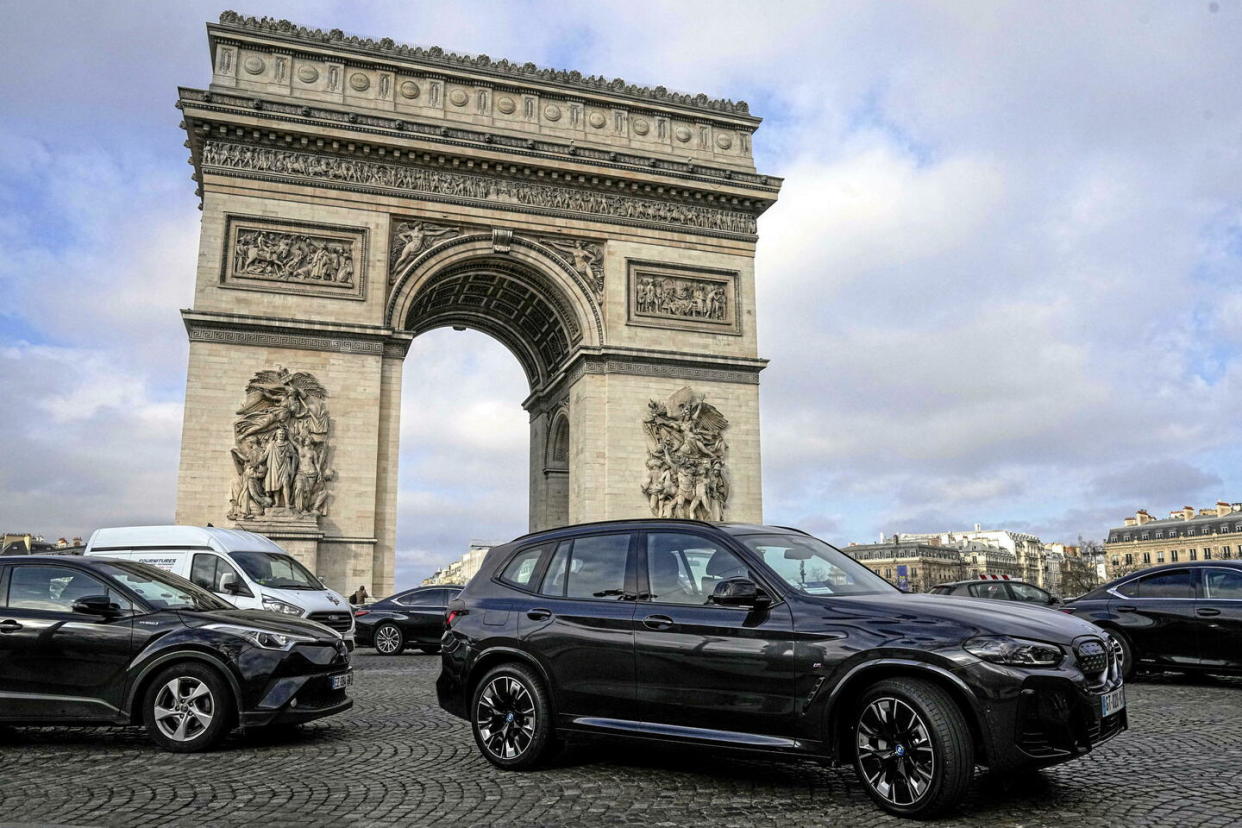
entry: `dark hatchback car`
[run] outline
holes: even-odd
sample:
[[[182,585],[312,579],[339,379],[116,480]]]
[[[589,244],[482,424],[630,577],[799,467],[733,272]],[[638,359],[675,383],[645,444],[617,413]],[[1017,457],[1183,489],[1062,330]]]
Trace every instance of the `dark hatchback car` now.
[[[0,560],[0,723],[12,725],[144,725],[155,744],[176,753],[210,749],[233,728],[304,722],[341,712],[353,706],[345,691],[352,679],[348,650],[339,633],[315,622],[264,611],[238,610],[187,580],[149,565],[120,560],[34,556]]]
[[[1127,575],[1065,604],[1061,609],[1089,621],[1108,631],[1123,651],[1123,672],[1127,677],[1138,667],[1242,675],[1242,560],[1192,562],[1159,566]]]
[[[1062,603],[1060,598],[1039,587],[1021,580],[981,578],[940,584],[929,590],[929,594],[963,596],[986,599],[1016,601],[1045,606],[1056,606]]]
[[[1128,726],[1119,666],[1107,635],[1096,626],[1051,610],[1027,605],[903,593],[830,545],[790,528],[644,519],[585,525],[532,534],[491,550],[477,576],[449,606],[437,691],[442,708],[471,722],[478,749],[495,766],[517,769],[535,767],[568,734],[621,736],[850,762],[875,802],[892,813],[926,817],[953,807],[965,795],[976,763],[1003,770],[1055,764],[1080,755]]]
[[[448,602],[462,591],[462,586],[428,586],[405,591],[355,610],[355,636],[359,646],[373,646],[381,655],[398,655],[408,646],[416,646],[427,654],[439,652]]]

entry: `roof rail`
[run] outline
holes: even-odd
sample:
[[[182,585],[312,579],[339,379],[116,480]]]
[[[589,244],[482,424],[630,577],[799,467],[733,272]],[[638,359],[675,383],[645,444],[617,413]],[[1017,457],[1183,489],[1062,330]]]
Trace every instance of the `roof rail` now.
[[[575,528],[608,525],[646,524],[654,522],[683,525],[691,525],[712,528],[718,528],[719,524],[708,521],[693,519],[669,518],[652,518],[626,518],[569,524],[530,532],[514,538],[507,543],[513,543],[534,536]]]
[[[807,536],[811,536],[809,532],[795,527],[786,526],[782,525],[776,525],[776,528],[785,529],[792,532],[803,535]]]

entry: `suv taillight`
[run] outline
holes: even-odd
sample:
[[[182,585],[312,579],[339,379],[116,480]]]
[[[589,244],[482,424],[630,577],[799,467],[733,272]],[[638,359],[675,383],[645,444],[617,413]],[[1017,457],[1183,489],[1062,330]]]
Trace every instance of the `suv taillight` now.
[[[361,617],[369,614],[370,610],[358,610],[353,613],[355,618]]]
[[[466,610],[457,609],[453,609],[446,614],[445,621],[446,628],[450,628],[455,619],[467,613]]]

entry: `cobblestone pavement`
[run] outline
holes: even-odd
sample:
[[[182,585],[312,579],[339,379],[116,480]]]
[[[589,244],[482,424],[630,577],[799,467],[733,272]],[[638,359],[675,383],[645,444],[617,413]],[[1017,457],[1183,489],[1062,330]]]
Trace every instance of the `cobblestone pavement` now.
[[[553,768],[531,774],[496,771],[478,755],[467,726],[439,710],[433,699],[439,658],[416,653],[384,658],[363,650],[356,655],[355,708],[348,713],[281,734],[233,734],[220,750],[198,756],[156,752],[141,731],[129,729],[0,729],[0,823],[96,825],[303,825],[310,824],[587,825],[606,824],[764,826],[915,824],[893,819],[874,808],[849,770],[831,770],[809,762],[788,763],[730,757],[699,750],[599,745],[572,748]],[[1081,760],[1006,782],[979,775],[969,804],[941,825],[1016,826],[1227,826],[1242,821],[1242,681],[1164,677],[1144,679],[1129,687],[1132,729]]]

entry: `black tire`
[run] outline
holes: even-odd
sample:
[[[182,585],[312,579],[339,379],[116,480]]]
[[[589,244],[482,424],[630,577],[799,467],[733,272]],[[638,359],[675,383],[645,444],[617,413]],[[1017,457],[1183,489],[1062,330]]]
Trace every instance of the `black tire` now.
[[[886,811],[904,817],[928,818],[940,815],[962,802],[972,781],[975,763],[973,738],[963,712],[951,696],[935,684],[921,679],[896,678],[880,681],[868,689],[859,701],[846,736],[858,778],[873,800]]]
[[[144,693],[142,715],[149,736],[156,745],[166,751],[184,753],[206,751],[217,745],[232,727],[235,715],[235,702],[229,685],[217,670],[205,664],[193,662],[183,662],[168,667],[157,674]]]
[[[1108,630],[1109,634],[1117,644],[1120,651],[1121,663],[1121,672],[1123,680],[1127,681],[1131,680],[1136,671],[1136,662],[1134,654],[1133,646],[1125,635],[1119,632]]]
[[[530,668],[518,663],[507,663],[488,672],[476,685],[471,695],[470,718],[475,741],[482,755],[495,766],[508,770],[528,770],[536,768],[553,754],[557,746],[553,731],[553,714],[548,694],[541,680]]]
[[[424,654],[438,654],[441,650],[441,645],[420,645],[419,648]]]
[[[402,653],[406,645],[406,639],[404,633],[398,625],[390,622],[386,622],[379,625],[373,632],[373,645],[379,654],[389,656],[394,656]]]

